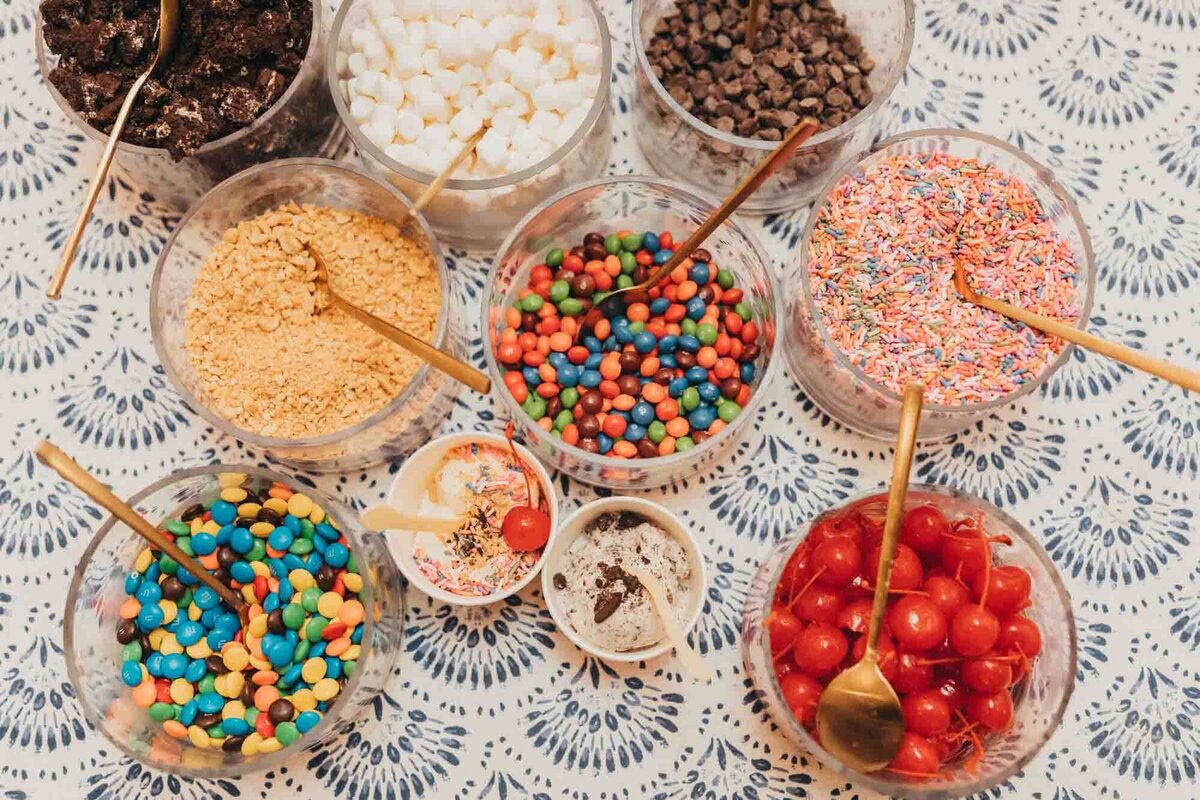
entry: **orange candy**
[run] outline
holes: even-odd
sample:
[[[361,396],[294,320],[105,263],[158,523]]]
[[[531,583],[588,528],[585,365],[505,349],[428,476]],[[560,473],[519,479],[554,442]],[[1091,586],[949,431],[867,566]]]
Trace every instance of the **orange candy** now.
[[[610,453],[618,457],[627,458],[636,457],[638,450],[635,444],[626,440],[620,440],[613,443]]]
[[[656,404],[655,410],[657,418],[664,421],[668,421],[677,418],[679,411],[678,402],[673,398],[667,397]]]
[[[666,428],[668,435],[677,438],[688,435],[690,428],[687,418],[677,416],[666,422]]]
[[[667,397],[667,388],[657,383],[651,382],[643,385],[642,390],[642,396],[645,401],[652,404],[657,404]]]
[[[612,407],[619,411],[628,411],[632,409],[636,402],[635,398],[633,396],[626,394],[619,394],[617,397],[613,398]]]
[[[257,709],[262,712],[266,712],[272,703],[280,698],[280,692],[272,685],[263,685],[254,692],[254,704]]]
[[[557,352],[565,352],[572,347],[572,337],[563,331],[559,331],[550,336],[549,340],[550,350]]]

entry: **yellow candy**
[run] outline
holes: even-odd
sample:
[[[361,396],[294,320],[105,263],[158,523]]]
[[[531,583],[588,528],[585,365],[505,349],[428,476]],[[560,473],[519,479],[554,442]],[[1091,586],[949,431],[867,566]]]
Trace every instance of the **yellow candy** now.
[[[179,643],[174,634],[169,633],[163,638],[159,651],[164,655],[182,654],[185,650]]]
[[[188,728],[188,737],[192,744],[200,748],[206,748],[210,746],[209,737],[206,731],[197,725],[193,725]]]
[[[313,508],[314,504],[311,498],[301,493],[295,493],[289,499],[287,503],[287,508],[288,512],[299,519],[303,519],[309,515]]]
[[[150,549],[148,547],[139,553],[134,563],[134,570],[143,574],[150,566],[154,559]]]
[[[245,756],[253,755],[259,752],[263,740],[261,734],[254,732],[246,737],[242,743],[241,751]]]
[[[203,523],[201,527],[201,531],[216,536],[221,529],[221,526],[214,521],[210,520]]]
[[[262,614],[250,620],[247,630],[253,636],[261,639],[267,632],[267,614]]]
[[[304,681],[310,684],[314,684],[326,677],[327,669],[327,665],[323,658],[313,657],[306,660],[303,665],[301,675]]]
[[[313,710],[316,708],[317,702],[316,698],[310,689],[305,688],[297,691],[289,698],[297,712]]]
[[[219,676],[217,680],[219,681],[223,678],[223,686],[216,686],[218,693],[227,698],[235,698],[239,696],[244,685],[245,679],[241,672],[232,671],[223,676]]]
[[[359,644],[353,644],[346,650],[338,657],[343,661],[357,660],[360,656],[361,648]]]
[[[169,634],[165,629],[160,627],[153,630],[148,634],[148,638],[150,645],[153,650],[159,650],[165,637]]]
[[[327,701],[332,699],[339,693],[339,686],[337,681],[331,678],[323,678],[312,687],[313,694],[318,701]]]
[[[191,683],[181,677],[172,681],[169,688],[169,693],[173,702],[179,705],[185,704],[194,697],[195,691]]]
[[[245,669],[249,662],[249,653],[243,645],[234,643],[222,652],[222,661],[226,668],[233,672],[239,672]],[[266,625],[264,621],[262,628],[265,630]],[[251,626],[255,623],[252,619]]]
[[[264,753],[270,753],[279,751],[282,747],[282,745],[274,736],[263,740],[259,748],[259,752]]]
[[[158,604],[164,615],[162,625],[165,626],[171,623],[176,617],[178,613],[178,608],[175,602],[163,599],[159,601]]]
[[[262,507],[259,503],[253,502],[241,503],[237,508],[237,515],[240,517],[248,518],[252,519],[256,517]]]
[[[204,659],[213,653],[205,638],[202,638],[194,644],[186,648],[186,652],[188,656],[194,659]]]
[[[260,659],[254,656],[251,656],[250,661],[251,666],[258,670],[271,670],[274,668],[266,658]]]
[[[200,532],[205,520],[200,516],[194,518],[189,522],[190,534],[193,535]]]
[[[315,578],[309,571],[302,569],[294,569],[288,573],[288,579],[294,589],[297,596],[306,589],[315,585]]]
[[[193,603],[188,606],[187,615],[191,621],[199,621],[203,614],[203,610],[199,606]]]
[[[288,512],[288,506],[287,501],[275,497],[271,497],[263,503],[264,507],[269,509],[282,516]]]
[[[363,579],[360,574],[347,572],[342,575],[343,584],[347,590],[356,593],[361,592],[363,585]]]
[[[270,568],[262,561],[258,561],[254,562],[251,562],[251,568],[255,575],[267,578],[271,577]]]
[[[331,591],[322,594],[319,598],[317,604],[318,611],[322,616],[334,620],[344,601],[341,595]]]
[[[249,529],[252,535],[258,538],[266,538],[274,530],[275,526],[268,522],[260,521],[252,524]]]
[[[238,700],[234,700],[225,704],[221,712],[221,716],[223,720],[234,718],[243,718],[246,712],[246,708],[242,702]]]
[[[253,604],[258,602],[256,595],[255,595],[253,586],[249,584],[242,586],[241,590],[244,601],[248,603]]]
[[[314,503],[308,517],[313,524],[319,524],[325,520],[326,514],[324,509]]]
[[[218,484],[221,489],[241,486],[246,480],[247,476],[243,473],[236,473],[231,472],[227,473],[218,473]]]
[[[239,486],[222,489],[220,493],[221,499],[232,504],[238,504],[245,500],[247,496],[247,491]]]

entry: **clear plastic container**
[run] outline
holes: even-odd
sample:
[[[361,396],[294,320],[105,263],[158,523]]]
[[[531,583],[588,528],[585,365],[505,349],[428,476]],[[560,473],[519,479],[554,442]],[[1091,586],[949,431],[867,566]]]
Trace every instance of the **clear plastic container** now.
[[[914,0],[835,0],[835,8],[846,16],[848,29],[860,37],[865,51],[877,64],[868,78],[874,99],[867,107],[841,125],[813,136],[741,207],[744,213],[774,213],[804,206],[816,198],[831,172],[843,161],[867,148],[878,132],[881,109],[902,76],[909,57],[915,29]],[[652,38],[655,24],[677,8],[677,0],[632,0],[632,27],[637,88],[632,103],[632,130],[643,155],[658,174],[700,185],[718,195],[728,195],[779,143],[726,134],[686,111],[668,92],[652,71],[646,55],[646,43]]]
[[[597,27],[602,55],[599,88],[587,116],[573,136],[544,160],[518,172],[493,179],[449,179],[423,211],[435,233],[448,245],[468,249],[493,250],[529,210],[549,196],[570,186],[600,176],[607,166],[611,142],[611,115],[609,100],[612,43],[604,14],[594,0],[584,0]],[[344,83],[351,75],[339,53],[351,53],[350,36],[366,16],[370,0],[344,0],[334,20],[326,69],[337,112],[356,148],[363,164],[370,173],[390,182],[410,198],[418,198],[437,177],[392,159],[371,142],[351,117]]]
[[[166,149],[120,143],[115,154],[115,163],[159,201],[183,209],[221,181],[255,164],[296,156],[336,157],[346,146],[345,130],[339,124],[326,81],[324,66],[325,33],[322,23],[323,8],[321,2],[312,2],[313,33],[302,65],[291,83],[275,104],[245,128],[206,144],[190,156],[177,161]],[[44,42],[40,5],[35,22],[35,48],[42,81],[50,95],[70,121],[91,140],[102,145],[109,137],[85,122],[48,79],[59,58],[49,51]]]
[[[689,476],[723,458],[747,430],[779,368],[775,330],[782,308],[780,291],[768,258],[754,235],[732,216],[716,229],[703,245],[718,266],[732,271],[763,333],[751,398],[741,413],[718,434],[689,450],[655,458],[621,459],[590,453],[556,439],[533,422],[507,390],[493,347],[501,328],[504,309],[512,305],[521,289],[526,286],[530,270],[543,260],[549,247],[574,247],[588,232],[635,231],[671,231],[677,242],[682,242],[720,203],[681,183],[652,177],[624,176],[600,179],[563,191],[530,212],[518,225],[498,251],[487,278],[488,293],[481,318],[488,372],[509,416],[514,420],[527,446],[548,465],[586,483],[622,490],[660,486]]]
[[[401,651],[404,611],[399,573],[381,536],[361,531],[355,514],[337,500],[307,486],[304,492],[331,515],[347,538],[363,577],[362,601],[367,611],[358,668],[321,721],[297,742],[275,753],[244,756],[239,752],[197,748],[189,742],[172,738],[131,699],[131,691],[120,678],[121,648],[115,634],[121,602],[125,599],[124,580],[146,542],[128,527],[110,516],[95,534],[76,567],[67,598],[64,625],[64,650],[69,677],[88,723],[103,733],[121,752],[150,767],[196,778],[238,777],[249,772],[277,768],[356,721],[387,683]],[[219,495],[218,474],[230,472],[246,474],[243,486],[257,490],[278,481],[294,487],[297,483],[283,475],[250,467],[214,465],[179,472],[149,485],[128,500],[131,505],[154,524],[200,500],[213,500]]]
[[[460,384],[425,364],[392,402],[355,426],[311,439],[285,439],[249,432],[220,416],[202,401],[202,394],[185,345],[187,310],[196,273],[224,232],[242,221],[291,201],[359,211],[393,222],[410,236],[426,243],[437,266],[442,292],[440,314],[432,344],[455,353],[464,353],[460,310],[455,312],[449,272],[437,241],[420,215],[406,226],[401,224],[411,204],[402,194],[348,164],[316,159],[292,159],[256,166],[225,181],[203,197],[179,223],[161,252],[150,286],[150,321],[155,349],[171,383],[191,407],[218,430],[261,449],[281,461],[316,470],[349,470],[410,452],[428,440],[449,412]]]
[[[832,417],[852,429],[876,438],[893,439],[898,425],[902,396],[865,375],[831,339],[813,299],[808,272],[808,245],[821,206],[845,174],[860,173],[866,167],[895,154],[937,151],[990,164],[1026,182],[1060,235],[1069,243],[1079,268],[1076,284],[1081,308],[1077,326],[1082,327],[1090,316],[1096,277],[1092,246],[1086,227],[1071,194],[1055,180],[1051,172],[1022,151],[998,139],[966,130],[930,129],[895,136],[876,145],[869,154],[843,165],[824,187],[799,240],[797,266],[785,276],[788,298],[787,360],[791,374],[813,401]],[[1068,343],[1048,367],[1018,390],[990,402],[956,406],[924,405],[918,439],[927,442],[959,431],[1000,408],[1038,390],[1069,358],[1072,346]]]
[[[1076,629],[1070,597],[1051,559],[1033,535],[1018,522],[987,501],[947,487],[913,483],[908,490],[905,509],[926,503],[936,504],[949,519],[980,513],[988,535],[1009,535],[1012,546],[993,546],[995,563],[1021,566],[1032,577],[1031,606],[1022,612],[1041,628],[1043,647],[1033,663],[1032,673],[1015,689],[1013,723],[1006,731],[987,735],[986,754],[971,774],[959,762],[943,765],[944,778],[925,781],[906,780],[892,772],[860,773],[842,764],[820,746],[789,709],[775,675],[768,632],[763,623],[769,613],[782,574],[791,555],[820,520],[851,507],[867,504],[877,505],[881,515],[886,511],[887,492],[872,491],[849,499],[844,506],[813,518],[794,536],[777,544],[766,556],[751,581],[743,612],[741,644],[745,666],[774,723],[787,738],[806,749],[860,788],[866,787],[889,796],[929,800],[981,795],[1012,777],[1035,756],[1058,728],[1074,688],[1077,653]]]

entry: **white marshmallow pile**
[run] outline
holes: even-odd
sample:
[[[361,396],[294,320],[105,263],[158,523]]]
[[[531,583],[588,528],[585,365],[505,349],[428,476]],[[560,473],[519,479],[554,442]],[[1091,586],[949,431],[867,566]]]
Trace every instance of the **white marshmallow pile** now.
[[[580,128],[600,87],[602,55],[595,19],[582,0],[359,0],[367,3],[368,15],[349,33],[353,52],[339,52],[339,74],[353,76],[343,81],[351,115],[368,139],[396,161],[431,174],[439,174],[483,126],[487,129],[473,153],[454,173],[459,178],[489,178],[515,173],[546,158]]]

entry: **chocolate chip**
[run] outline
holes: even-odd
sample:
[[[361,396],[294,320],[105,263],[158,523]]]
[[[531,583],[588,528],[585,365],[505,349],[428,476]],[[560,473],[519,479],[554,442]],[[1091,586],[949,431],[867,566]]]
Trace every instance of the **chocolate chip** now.
[[[598,624],[609,618],[619,607],[625,596],[623,592],[601,592],[596,599],[594,607],[594,622]]]
[[[561,591],[567,588],[567,582],[565,576],[561,573],[555,573],[552,577],[552,584],[554,588]]]

